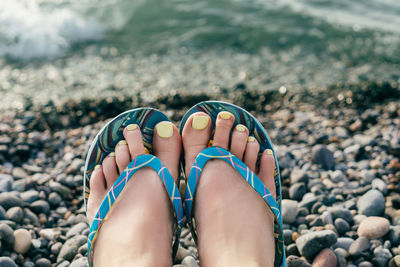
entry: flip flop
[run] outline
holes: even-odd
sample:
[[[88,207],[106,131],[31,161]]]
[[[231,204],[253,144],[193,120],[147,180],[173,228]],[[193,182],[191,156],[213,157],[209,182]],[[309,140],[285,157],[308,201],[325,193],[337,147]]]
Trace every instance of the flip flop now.
[[[96,165],[101,164],[103,160],[109,153],[113,152],[116,144],[123,139],[123,131],[126,126],[130,124],[137,124],[141,130],[143,138],[144,145],[149,154],[141,155],[133,159],[131,163],[126,168],[117,179],[102,202],[90,227],[90,231],[88,237],[88,258],[89,266],[93,266],[93,249],[96,238],[104,220],[119,196],[131,178],[134,178],[134,173],[140,169],[145,167],[149,167],[156,171],[162,181],[174,208],[174,216],[175,220],[174,231],[175,237],[173,241],[172,259],[174,259],[178,248],[180,234],[183,222],[183,213],[182,200],[177,186],[170,173],[162,162],[156,157],[152,155],[153,151],[152,144],[154,128],[160,121],[170,121],[162,112],[152,108],[139,108],[124,112],[116,117],[105,125],[96,136],[89,149],[86,160],[84,175],[84,199],[86,211],[87,211],[87,202],[90,192],[90,181],[91,175]]]
[[[270,208],[274,215],[274,220],[275,252],[275,266],[286,266],[286,260],[284,247],[282,223],[281,212],[281,184],[278,164],[272,144],[262,124],[252,115],[247,111],[239,107],[229,103],[218,101],[206,101],[198,104],[191,108],[183,117],[180,128],[181,135],[184,127],[184,126],[190,116],[197,112],[203,112],[207,114],[211,117],[212,125],[212,131],[215,131],[215,122],[219,112],[223,111],[227,111],[235,116],[235,122],[233,127],[238,124],[243,124],[249,129],[249,136],[254,136],[260,145],[260,156],[265,149],[271,149],[274,155],[276,170],[274,177],[276,189],[276,201],[266,186],[261,181],[242,161],[225,149],[218,147],[209,147],[201,151],[194,162],[187,180],[187,185],[185,195],[185,214],[193,236],[197,244],[197,235],[192,207],[198,182],[203,168],[209,159],[216,159],[225,161],[240,173],[240,174],[249,184],[263,199]]]

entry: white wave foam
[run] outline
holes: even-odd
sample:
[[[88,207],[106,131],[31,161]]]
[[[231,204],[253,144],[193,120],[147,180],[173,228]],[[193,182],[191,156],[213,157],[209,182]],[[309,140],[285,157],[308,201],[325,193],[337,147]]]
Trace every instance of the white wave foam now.
[[[65,8],[58,8],[50,11],[42,8],[35,1],[13,0],[7,1],[0,1],[0,56],[6,56],[18,59],[27,60],[35,58],[52,58],[62,56],[72,44],[79,42],[98,40],[102,39],[104,33],[101,24],[91,19],[85,19],[72,10]]]

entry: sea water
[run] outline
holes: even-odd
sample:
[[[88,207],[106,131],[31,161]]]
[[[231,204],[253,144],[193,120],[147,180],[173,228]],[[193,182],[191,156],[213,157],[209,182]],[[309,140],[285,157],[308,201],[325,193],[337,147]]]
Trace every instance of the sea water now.
[[[400,2],[396,0],[277,0],[173,0],[169,1],[147,0],[1,0],[0,5],[0,55],[3,59],[0,70],[0,92],[45,97],[51,95],[87,95],[86,86],[93,88],[89,80],[98,79],[101,92],[108,93],[111,86],[115,91],[130,92],[151,88],[156,92],[163,90],[208,90],[215,87],[230,87],[240,80],[246,79],[251,88],[270,90],[284,86],[290,88],[325,88],[338,83],[357,83],[370,80],[386,81],[398,83],[400,76]],[[14,81],[8,78],[13,71]]]

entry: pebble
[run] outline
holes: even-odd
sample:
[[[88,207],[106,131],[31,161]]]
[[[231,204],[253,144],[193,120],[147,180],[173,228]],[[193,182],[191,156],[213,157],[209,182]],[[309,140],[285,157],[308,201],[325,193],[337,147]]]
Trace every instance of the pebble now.
[[[7,220],[7,217],[5,209],[1,206],[0,207],[0,220]]]
[[[31,203],[37,200],[39,195],[39,194],[40,193],[35,190],[28,190],[30,191],[22,192],[21,191],[20,196],[25,202],[30,203]]]
[[[70,228],[66,234],[66,237],[69,238],[75,236],[79,234],[84,230],[88,228],[88,227],[87,223],[80,222],[82,223],[79,223]]]
[[[307,182],[309,177],[308,176],[306,172],[306,171],[303,170],[298,168],[294,168],[291,173],[290,176],[291,185],[292,184],[304,182]]]
[[[384,236],[390,229],[390,222],[386,218],[373,216],[372,217],[368,217],[361,222],[358,228],[357,232],[359,236],[363,236],[368,238],[371,239],[378,239]]]
[[[19,229],[15,231],[14,232],[14,236],[15,240],[14,245],[14,251],[19,252],[17,253],[25,254],[30,249],[32,240],[31,234],[25,229]]]
[[[287,267],[311,267],[312,265],[306,262],[301,258],[297,256],[292,255],[288,257],[287,256],[286,262],[287,260]]]
[[[0,193],[0,206],[7,210],[12,207],[21,207],[23,206],[23,202],[16,192],[2,192],[4,193]]]
[[[325,248],[317,255],[312,264],[313,267],[336,267],[337,265],[337,261],[335,253],[330,249],[329,248]]]
[[[0,266],[3,267],[17,267],[17,265],[15,263],[11,258],[7,257],[0,257]]]
[[[395,225],[397,226],[391,226],[391,227],[388,234],[389,239],[394,247],[400,245],[400,225]]]
[[[42,259],[37,260],[35,264],[35,267],[50,267],[52,266],[51,261],[45,258],[40,258]]]
[[[87,242],[87,237],[82,235],[77,235],[66,241],[62,247],[60,251],[58,256],[58,260],[64,259],[68,261],[70,261],[74,258],[77,253],[79,247],[85,243]]]
[[[37,214],[41,213],[48,214],[50,210],[50,207],[47,201],[43,200],[37,200],[32,203],[31,202],[30,206],[29,206],[32,211]]]
[[[369,249],[371,245],[369,239],[365,237],[361,236],[362,237],[357,238],[351,245],[348,250],[351,256],[357,257],[361,256],[363,252],[368,250]]]
[[[336,220],[337,218],[341,218],[345,220],[349,223],[352,223],[353,219],[353,217],[350,211],[347,209],[340,207],[330,207],[326,210],[331,214],[333,220]]]
[[[372,189],[359,198],[357,202],[357,206],[359,214],[362,214],[368,216],[378,216],[382,215],[385,209],[385,199],[381,192],[378,191],[374,189]]]
[[[336,256],[337,262],[337,266],[347,266],[347,262],[346,259],[348,256],[348,252],[345,250],[341,248],[336,248],[334,251],[334,252]]]
[[[396,255],[393,259],[391,259],[389,263],[389,267],[400,267],[400,255]]]
[[[296,240],[296,244],[299,250],[300,254],[308,258],[315,256],[318,253],[324,248],[327,248],[336,243],[337,239],[337,235],[333,231],[329,230],[321,230],[323,231],[310,232],[301,236]]]
[[[282,217],[283,223],[287,223],[290,224],[295,222],[297,217],[298,207],[298,202],[294,200],[284,199],[282,201]]]
[[[329,150],[326,146],[322,145],[314,145],[312,149],[312,159],[314,163],[319,164],[321,165],[323,169],[327,170],[331,170],[333,168],[334,164],[334,159],[333,152]]]
[[[1,242],[3,242],[11,246],[13,246],[15,241],[14,233],[12,228],[8,225],[4,223],[1,223],[0,226],[0,238]]]
[[[346,232],[350,230],[350,224],[349,226],[348,222],[341,218],[337,218],[334,223],[335,226],[338,233],[341,235],[345,234]]]
[[[290,199],[300,201],[307,192],[306,188],[305,183],[296,183],[289,187],[289,193]]]
[[[324,224],[333,224],[332,216],[331,215],[328,211],[324,211],[321,215],[322,221],[323,219]]]
[[[350,247],[354,242],[355,241],[351,238],[347,237],[340,237],[336,240],[338,241],[331,247],[334,249],[338,248],[342,248],[348,251]]]
[[[44,229],[40,230],[39,235],[44,238],[50,241],[50,240],[54,240],[61,236],[61,232],[55,229],[48,228],[50,229]]]
[[[88,263],[86,257],[81,257],[73,261],[69,267],[87,267],[88,265]]]
[[[378,247],[374,249],[374,258],[373,256],[372,262],[376,264],[378,266],[386,266],[389,261],[392,257],[392,255],[388,249],[380,247]]]
[[[5,192],[9,192],[11,188],[13,181],[14,181],[11,175],[7,174],[0,174],[0,193]]]
[[[19,224],[21,223],[24,217],[24,213],[21,207],[13,207],[9,209],[8,209],[6,213],[6,215],[8,219],[13,221]]]
[[[60,195],[58,193],[54,192],[51,192],[49,196],[48,201],[51,206],[57,206],[61,203],[62,199]]]
[[[181,264],[187,267],[198,267],[198,264],[196,260],[191,256],[187,256],[182,260]]]
[[[371,184],[373,190],[374,189],[375,189],[379,191],[384,195],[386,195],[388,191],[388,189],[387,184],[382,180],[377,178],[373,180]]]

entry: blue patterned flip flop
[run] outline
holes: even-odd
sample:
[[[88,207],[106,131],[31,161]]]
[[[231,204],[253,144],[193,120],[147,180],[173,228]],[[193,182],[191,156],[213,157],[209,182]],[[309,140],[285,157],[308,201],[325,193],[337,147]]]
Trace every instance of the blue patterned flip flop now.
[[[145,167],[149,167],[156,171],[164,185],[174,208],[174,213],[175,223],[172,258],[175,257],[179,243],[179,239],[183,221],[183,213],[182,200],[177,185],[169,172],[165,166],[158,158],[151,154],[153,151],[152,146],[153,133],[155,125],[160,122],[170,120],[161,112],[151,108],[139,108],[122,113],[105,125],[96,136],[89,150],[86,160],[84,176],[84,194],[85,206],[87,209],[87,202],[90,192],[90,181],[91,175],[96,165],[101,164],[103,160],[109,153],[113,152],[116,144],[123,139],[123,129],[130,124],[136,124],[140,127],[143,137],[143,141],[146,149],[150,154],[142,155],[135,158],[120,175],[107,194],[95,216],[91,226],[88,238],[88,258],[89,266],[92,266],[93,260],[93,249],[95,240],[104,220],[128,182],[138,170]]]
[[[197,240],[197,236],[192,207],[198,182],[204,165],[211,159],[216,159],[225,161],[240,173],[240,174],[248,183],[263,199],[270,208],[274,215],[275,227],[274,226],[276,250],[275,248],[275,266],[286,266],[286,260],[284,247],[282,223],[281,212],[281,184],[278,164],[272,144],[265,129],[255,117],[245,110],[232,104],[218,101],[206,101],[198,104],[191,108],[184,116],[181,123],[180,131],[181,133],[188,118],[193,114],[197,112],[204,112],[210,116],[212,121],[212,129],[214,132],[215,126],[215,122],[219,112],[223,111],[227,111],[231,113],[235,116],[235,122],[234,126],[238,124],[244,124],[249,130],[249,135],[255,137],[260,145],[260,154],[267,149],[272,149],[275,160],[276,171],[274,175],[276,190],[276,200],[273,198],[268,189],[261,181],[244,163],[231,153],[219,147],[209,147],[200,152],[195,161],[187,178],[187,184],[185,196],[185,212],[189,225],[191,228],[194,239]]]

